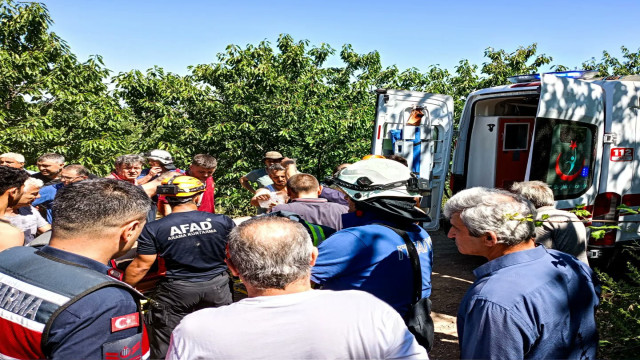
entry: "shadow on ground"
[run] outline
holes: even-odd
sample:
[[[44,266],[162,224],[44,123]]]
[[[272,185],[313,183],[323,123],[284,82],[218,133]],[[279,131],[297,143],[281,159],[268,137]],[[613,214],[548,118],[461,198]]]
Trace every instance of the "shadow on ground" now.
[[[431,233],[434,251],[434,263],[432,277],[432,315],[435,325],[435,339],[434,346],[429,355],[431,359],[459,359],[459,351],[456,327],[456,317],[459,304],[466,291],[475,279],[472,270],[486,262],[485,258],[463,255],[458,252],[454,241],[447,238],[442,230]]]

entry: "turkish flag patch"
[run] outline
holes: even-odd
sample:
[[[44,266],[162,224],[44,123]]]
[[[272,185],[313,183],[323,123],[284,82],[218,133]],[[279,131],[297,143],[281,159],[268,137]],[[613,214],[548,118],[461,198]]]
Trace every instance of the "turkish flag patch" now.
[[[140,314],[137,312],[117,317],[111,319],[111,329],[112,333],[115,332],[139,326],[140,324]]]

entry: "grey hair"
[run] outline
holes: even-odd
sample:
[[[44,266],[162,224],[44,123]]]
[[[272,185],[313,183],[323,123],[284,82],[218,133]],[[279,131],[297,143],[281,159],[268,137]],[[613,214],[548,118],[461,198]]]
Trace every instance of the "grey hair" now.
[[[42,155],[37,159],[37,162],[48,161],[54,161],[58,163],[62,164],[66,161],[63,155],[55,153],[46,153]]]
[[[31,177],[29,177],[24,183],[25,188],[29,187],[30,186],[36,188],[41,188],[45,185],[44,184],[42,180]]]
[[[6,153],[4,153],[0,155],[0,157],[5,157],[13,159],[21,163],[25,163],[25,158],[22,154],[10,152]]]
[[[515,245],[535,237],[535,224],[531,221],[524,220],[530,215],[533,220],[536,216],[536,211],[532,203],[520,195],[503,190],[476,187],[459,192],[447,201],[444,208],[444,215],[449,219],[458,212],[461,220],[467,228],[470,235],[478,237],[486,234],[490,231],[495,233],[499,242],[510,246]],[[513,215],[514,219],[510,219]]]
[[[553,191],[547,184],[541,181],[527,181],[525,182],[518,182],[513,184],[510,190],[514,193],[521,195],[533,203],[533,205],[537,208],[545,206],[554,206],[555,203]]]
[[[229,236],[229,259],[245,282],[258,289],[283,289],[291,283],[309,276],[311,268],[310,261],[313,248],[313,244],[307,231],[301,224],[285,218],[272,216],[261,216],[245,221],[232,230]]]
[[[137,164],[138,164],[142,165],[145,161],[144,157],[141,156],[136,154],[129,154],[127,155],[122,155],[117,157],[115,161],[115,167],[118,168],[125,166],[131,166]]]

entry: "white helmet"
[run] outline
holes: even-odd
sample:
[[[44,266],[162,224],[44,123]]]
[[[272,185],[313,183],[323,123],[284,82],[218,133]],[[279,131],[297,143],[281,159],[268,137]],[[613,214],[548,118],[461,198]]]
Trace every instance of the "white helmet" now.
[[[407,167],[400,163],[393,160],[374,158],[371,159],[359,161],[345,168],[332,178],[327,179],[327,182],[335,185],[339,187],[352,199],[356,201],[362,201],[373,198],[385,197],[406,198],[413,198],[420,195],[419,190],[424,180],[416,178]]]
[[[166,165],[174,163],[172,157],[169,152],[165,151],[166,150],[155,149],[145,154],[145,158],[158,161],[162,164]]]

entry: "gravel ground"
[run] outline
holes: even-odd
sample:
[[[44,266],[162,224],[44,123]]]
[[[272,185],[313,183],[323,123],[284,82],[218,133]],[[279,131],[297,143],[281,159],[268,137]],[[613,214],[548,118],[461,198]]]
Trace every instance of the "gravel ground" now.
[[[463,255],[458,252],[454,241],[447,238],[443,231],[430,232],[434,249],[434,264],[432,276],[432,316],[435,326],[435,342],[432,350],[429,355],[431,359],[459,359],[459,351],[456,324],[456,318],[458,306],[466,291],[474,279],[472,270],[487,261],[483,258],[474,256]]]

